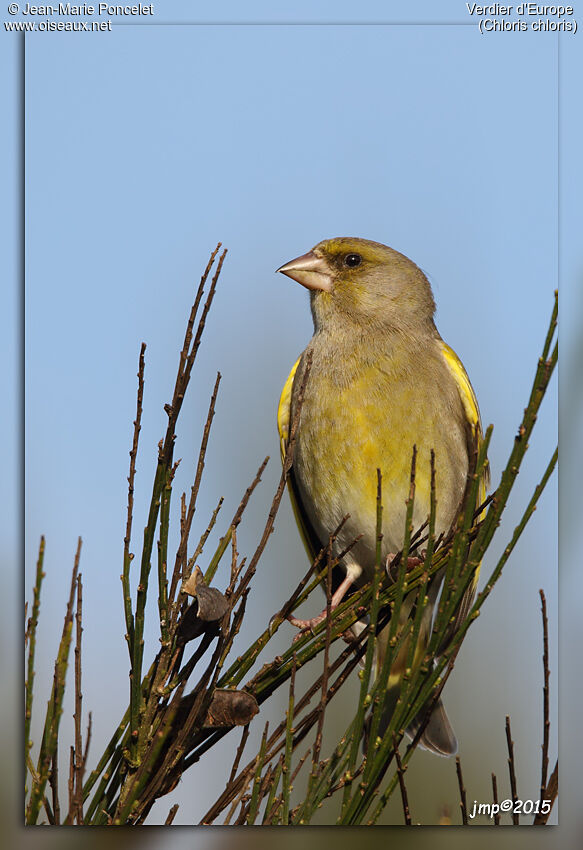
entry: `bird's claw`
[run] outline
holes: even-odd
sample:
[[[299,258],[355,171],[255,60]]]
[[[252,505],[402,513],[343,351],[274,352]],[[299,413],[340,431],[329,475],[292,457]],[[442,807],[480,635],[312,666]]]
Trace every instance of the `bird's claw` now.
[[[292,615],[288,616],[287,619],[293,626],[299,629],[298,633],[294,637],[292,643],[296,642],[308,632],[313,633],[316,626],[325,619],[326,611],[317,616],[309,619],[300,619],[296,618]]]

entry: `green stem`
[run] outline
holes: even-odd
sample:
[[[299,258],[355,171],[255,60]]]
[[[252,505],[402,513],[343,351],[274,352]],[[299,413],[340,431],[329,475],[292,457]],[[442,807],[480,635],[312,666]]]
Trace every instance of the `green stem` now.
[[[290,805],[291,777],[291,763],[293,747],[293,740],[294,696],[295,674],[295,668],[294,666],[290,680],[288,707],[286,719],[284,763],[282,769],[282,796],[283,806],[281,818],[283,825],[288,825]]]
[[[259,797],[261,785],[263,765],[265,759],[268,724],[266,724],[262,738],[259,754],[258,754],[249,810],[246,821],[247,825],[253,825],[257,816],[259,807],[260,797]]]
[[[160,514],[160,540],[158,546],[158,577],[159,595],[158,599],[161,641],[162,647],[167,647],[170,641],[169,632],[168,593],[167,564],[168,542],[170,515],[170,507],[172,491],[172,474],[169,473],[164,484]]]
[[[72,634],[74,604],[76,592],[81,546],[81,539],[79,538],[73,567],[70,591],[62,634],[55,663],[52,691],[47,706],[42,740],[37,765],[37,778],[32,782],[31,792],[26,812],[26,825],[36,824],[44,796],[45,789],[51,765],[58,747],[58,736],[60,721],[63,709],[63,702],[67,667]]]
[[[143,709],[142,692],[141,685],[144,641],[143,637],[146,602],[153,544],[161,496],[165,484],[168,467],[164,460],[159,460],[154,481],[147,524],[144,530],[144,538],[141,563],[140,580],[137,591],[135,619],[135,629],[132,650],[132,661],[130,679],[130,750],[131,766],[135,768],[139,764],[138,753],[138,740],[141,716]]]
[[[347,777],[343,792],[342,813],[350,802],[354,769],[361,741],[365,713],[370,703],[369,686],[376,646],[376,626],[380,607],[379,594],[382,578],[381,561],[382,539],[382,483],[381,472],[377,468],[376,532],[375,565],[372,586],[372,596],[370,612],[369,636],[366,651],[364,669],[360,672],[361,678],[360,694],[357,712],[354,723],[346,773]]]
[[[34,685],[34,673],[36,637],[40,608],[40,598],[42,583],[44,576],[43,568],[45,548],[45,539],[42,535],[40,542],[36,570],[35,584],[33,594],[33,603],[31,615],[27,628],[28,644],[27,675],[25,686],[25,722],[24,731],[25,753],[25,764],[29,760],[32,744],[30,738]]]

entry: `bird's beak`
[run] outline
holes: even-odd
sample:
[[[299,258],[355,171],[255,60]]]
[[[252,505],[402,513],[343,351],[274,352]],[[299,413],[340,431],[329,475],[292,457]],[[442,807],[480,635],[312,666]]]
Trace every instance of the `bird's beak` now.
[[[318,290],[331,291],[332,287],[332,278],[329,267],[323,259],[310,251],[304,255],[292,260],[276,270],[286,275],[295,280],[310,290]]]

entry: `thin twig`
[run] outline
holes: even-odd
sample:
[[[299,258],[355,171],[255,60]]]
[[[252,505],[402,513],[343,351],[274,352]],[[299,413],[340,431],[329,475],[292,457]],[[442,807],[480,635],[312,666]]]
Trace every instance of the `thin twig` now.
[[[135,474],[143,405],[145,358],[146,344],[142,342],[139,358],[137,400],[132,445],[130,452],[130,464],[128,478],[128,495],[126,529],[124,541],[123,568],[122,579],[127,640],[131,659],[133,651],[134,629],[134,621],[132,607],[130,584],[130,567],[133,556],[130,552],[132,523],[133,519],[134,489]]]
[[[281,817],[283,825],[288,825],[289,821],[290,800],[291,786],[291,761],[293,749],[293,740],[294,730],[293,726],[295,695],[295,684],[297,664],[297,660],[294,655],[290,680],[289,688],[288,709],[286,713],[286,723],[284,759],[282,767],[282,804],[283,808]]]
[[[230,577],[229,587],[233,587],[239,572],[237,565],[239,553],[237,549],[237,533],[236,529],[233,529],[231,537],[231,543],[232,551]]]
[[[175,473],[180,461],[176,461],[168,472],[162,490],[160,498],[159,526],[160,530],[157,545],[158,577],[158,601],[160,636],[160,641],[163,652],[158,660],[162,663],[158,666],[164,666],[167,659],[167,654],[170,650],[172,643],[168,612],[169,607],[168,590],[168,543],[170,520],[170,508],[172,489]]]
[[[508,761],[511,791],[511,796],[513,805],[512,818],[514,826],[519,824],[519,816],[516,812],[516,802],[518,798],[517,791],[517,785],[514,754],[514,743],[511,736],[510,718],[507,714],[505,723],[508,754],[509,754]]]
[[[78,825],[83,825],[83,790],[82,786],[83,778],[83,747],[81,727],[82,711],[82,656],[81,651],[82,629],[82,577],[80,573],[77,578],[77,604],[75,617],[76,621],[76,640],[74,652],[75,662],[75,705],[74,722],[75,734],[74,757],[74,783],[73,810],[69,812],[72,824],[76,818]]]
[[[74,812],[75,804],[74,800],[75,782],[75,753],[74,746],[70,746],[68,786],[68,791],[69,813],[70,814]],[[70,823],[74,822],[73,819],[69,820],[69,816],[68,814],[66,823]]]
[[[28,642],[27,675],[25,686],[25,717],[24,728],[25,764],[31,752],[32,743],[30,739],[30,733],[32,713],[35,671],[34,673],[36,638],[40,607],[40,598],[42,583],[44,576],[43,568],[45,548],[45,537],[41,536],[37,561],[33,599],[32,612],[26,628],[26,638]]]
[[[260,793],[261,785],[261,774],[265,760],[266,746],[269,723],[266,722],[261,742],[259,753],[256,759],[256,766],[254,780],[249,807],[245,820],[246,823],[252,825],[255,821],[259,808],[261,797]]]
[[[498,806],[498,798],[497,781],[495,773],[492,772],[491,777],[492,783],[493,803],[495,807],[494,812],[494,825],[500,825],[500,818]]]
[[[232,804],[228,812],[225,817],[223,825],[229,825],[231,820],[235,813],[237,807],[244,799],[250,784],[253,778],[253,773],[250,773],[242,784],[236,795],[234,795]],[[245,800],[249,801],[249,796],[247,796]],[[254,760],[253,764],[255,764]]]
[[[407,766],[403,767],[398,748],[398,744],[396,735],[393,735],[394,751],[396,762],[403,809],[405,825],[411,826],[412,824],[409,805],[408,796],[404,779],[404,773]]]
[[[210,258],[199,285],[187,326],[183,348],[180,354],[180,360],[172,402],[165,407],[169,419],[167,431],[164,441],[160,449],[160,461],[167,465],[171,462],[172,453],[175,436],[175,427],[182,405],[206,321],[207,316],[214,297],[218,280],[226,254],[225,249],[220,256],[198,324],[194,340],[191,345],[194,322],[208,276],[221,245],[219,242]]]
[[[190,574],[203,550],[209,535],[214,527],[218,515],[224,501],[224,497],[220,497],[216,507],[213,512],[211,518],[207,527],[201,536],[192,556],[189,558],[186,571],[187,576]],[[186,507],[185,496],[183,493],[183,507],[181,523],[181,535],[183,532],[184,525],[186,514]]]
[[[59,791],[58,787],[59,783],[58,776],[58,747],[53,754],[48,780],[51,789],[52,803],[52,813],[53,823],[58,826],[61,822],[60,815],[60,808]]]
[[[534,817],[533,825],[544,825],[548,822],[553,806],[558,794],[558,760],[557,760],[553,770],[546,786],[543,799],[547,800],[550,804],[548,811],[543,812],[542,810]]]
[[[311,746],[306,752],[299,760],[294,770],[291,775],[290,782],[292,785],[308,757],[311,751]]]
[[[232,782],[236,775],[239,765],[249,734],[249,724],[246,724],[243,729],[241,740],[236,752],[230,775],[227,783],[227,787]]]
[[[549,762],[548,754],[549,748],[550,717],[549,700],[549,680],[550,676],[549,661],[548,621],[545,592],[541,588],[539,592],[541,600],[541,608],[543,628],[543,668],[544,674],[543,697],[543,736],[542,753],[541,776],[540,801],[543,801],[546,788]]]
[[[165,822],[167,826],[172,824],[179,807],[179,804],[174,804],[170,809]]]
[[[456,755],[456,771],[460,796],[460,805],[462,822],[463,826],[468,824],[467,809],[466,790],[464,785],[460,758]]]
[[[93,713],[89,712],[85,745],[82,762],[82,775],[84,775],[86,768],[88,757],[89,751],[92,732],[92,714]]]
[[[180,499],[180,534],[183,534],[185,520],[186,518],[186,494],[183,492]]]
[[[184,521],[179,545],[177,550],[175,566],[172,579],[169,597],[173,603],[179,577],[184,577],[184,567],[186,563],[186,547],[196,507],[197,499],[205,463],[206,454],[216,403],[221,376],[218,371],[210,401],[200,447],[194,482],[192,486],[188,507]]]
[[[262,825],[268,825],[272,824],[283,803],[282,795],[276,796],[277,790],[282,773],[284,760],[284,755],[280,755],[272,775],[271,786],[265,805],[263,814]],[[277,823],[281,821],[279,817]]]
[[[114,732],[103,753],[97,765],[91,773],[86,782],[84,788],[84,800],[86,800],[100,775],[105,771],[105,775],[107,775],[107,765],[111,767],[112,761],[119,757],[121,752],[123,736],[127,729],[130,715],[130,711],[128,707],[120,723]],[[101,796],[99,789],[95,795],[89,808],[86,813],[86,819],[89,819],[89,811],[95,811],[98,807]],[[100,785],[101,791],[104,791],[103,779]]]
[[[50,825],[56,825],[57,823],[54,814],[46,795],[43,798],[43,806],[47,815],[48,821]],[[38,782],[38,775],[35,767],[29,754],[26,760],[26,766],[32,778],[33,782]],[[51,774],[49,774],[49,784],[51,781]]]

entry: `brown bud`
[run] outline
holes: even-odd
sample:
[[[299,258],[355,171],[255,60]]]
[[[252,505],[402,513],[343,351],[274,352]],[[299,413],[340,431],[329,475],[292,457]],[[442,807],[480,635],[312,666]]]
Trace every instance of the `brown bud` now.
[[[227,727],[247,725],[259,711],[256,699],[248,692],[241,690],[216,689],[213,694],[212,700],[205,719],[204,727]]]

